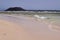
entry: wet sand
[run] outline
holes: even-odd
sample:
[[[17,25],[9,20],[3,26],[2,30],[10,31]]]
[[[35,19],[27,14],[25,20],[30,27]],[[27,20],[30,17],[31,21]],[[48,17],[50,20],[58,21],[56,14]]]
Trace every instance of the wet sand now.
[[[2,15],[0,16],[0,40],[60,40],[60,30],[58,30],[58,28],[57,28],[57,31],[53,31],[52,27],[56,29],[56,27],[60,27],[60,26],[56,26],[56,25],[54,25],[51,23],[47,21],[41,20],[40,19],[36,20],[35,18],[27,17],[26,16],[19,16],[19,17],[18,16],[7,16],[7,15]],[[56,26],[56,27],[55,27]],[[52,29],[52,30],[51,29]]]

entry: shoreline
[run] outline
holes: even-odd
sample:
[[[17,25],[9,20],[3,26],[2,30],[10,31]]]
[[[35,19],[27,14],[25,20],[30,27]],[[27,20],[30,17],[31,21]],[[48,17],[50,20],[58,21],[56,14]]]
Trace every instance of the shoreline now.
[[[60,39],[60,32],[57,32],[49,29],[49,26],[52,26],[52,25],[54,26],[53,24],[49,23],[49,21],[45,20],[38,19],[38,20],[34,18],[31,18],[31,17],[26,17],[26,16],[17,16],[15,15],[15,16],[12,15],[11,17],[8,17],[7,15],[0,16],[2,18],[0,19],[0,34],[1,36],[0,37],[1,37],[1,40],[59,40]],[[7,19],[9,19],[8,21]],[[17,17],[15,18],[15,17]],[[16,18],[18,18],[16,19]],[[56,28],[55,29],[56,29]]]

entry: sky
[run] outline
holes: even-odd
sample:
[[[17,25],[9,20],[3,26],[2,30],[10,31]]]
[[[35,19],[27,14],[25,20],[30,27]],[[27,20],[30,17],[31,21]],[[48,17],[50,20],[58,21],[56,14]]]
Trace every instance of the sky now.
[[[25,9],[29,9],[32,10],[30,9],[36,10],[34,9],[39,10],[60,10],[60,0],[0,0],[0,10],[4,10],[10,7],[21,7]]]

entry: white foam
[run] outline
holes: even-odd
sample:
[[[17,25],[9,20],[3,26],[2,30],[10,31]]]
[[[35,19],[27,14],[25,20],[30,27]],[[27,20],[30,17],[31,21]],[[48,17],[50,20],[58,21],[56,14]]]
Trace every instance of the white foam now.
[[[42,19],[46,19],[48,18],[44,16],[34,15],[34,17]]]

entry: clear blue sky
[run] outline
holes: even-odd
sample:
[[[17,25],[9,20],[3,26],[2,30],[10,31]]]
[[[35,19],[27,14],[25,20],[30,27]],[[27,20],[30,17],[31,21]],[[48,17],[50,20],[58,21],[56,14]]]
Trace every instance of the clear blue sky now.
[[[20,7],[21,7],[25,9],[34,9],[47,10],[60,10],[60,0],[0,0],[0,10],[4,10],[10,7],[17,7],[15,6]]]

